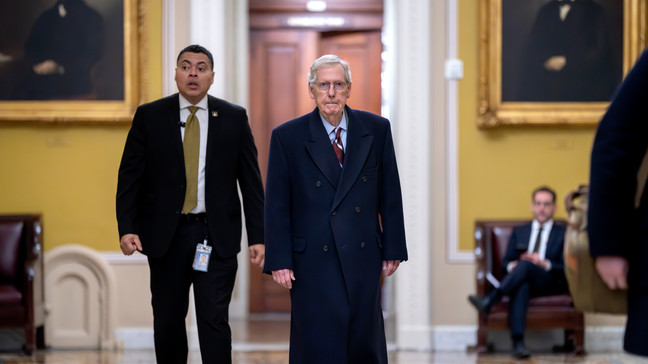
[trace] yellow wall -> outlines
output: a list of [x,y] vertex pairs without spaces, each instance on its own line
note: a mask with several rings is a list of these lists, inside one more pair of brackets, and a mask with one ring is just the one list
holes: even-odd
[[[41,212],[43,216],[46,249],[69,243],[78,243],[100,250],[118,250],[118,238],[114,205],[118,165],[129,125],[4,125],[0,124],[0,213]],[[503,127],[483,131],[476,127],[477,108],[478,22],[478,2],[471,0],[459,0],[459,56],[464,62],[465,75],[459,86],[459,167],[460,249],[473,250],[473,224],[476,219],[497,218],[529,218],[530,190],[541,184],[548,184],[559,193],[558,217],[565,217],[562,200],[568,191],[587,181],[589,169],[589,155],[595,127]],[[161,1],[146,1],[145,6],[148,47],[144,49],[149,67],[146,94],[149,101],[161,97]]]
[[565,217],[563,197],[571,190],[588,181],[589,165],[589,155],[595,131],[595,126],[575,127],[530,127],[512,126],[483,130],[476,128],[478,91],[478,39],[479,33],[478,2],[471,0],[460,0],[459,5],[459,58],[463,60],[465,75],[459,86],[459,173],[460,249],[470,251],[474,247],[473,232],[474,221],[478,219],[509,218],[529,218],[530,212],[531,190],[540,185],[548,185],[556,190],[558,197],[557,217]]
[[[0,125],[0,213],[41,213],[43,217],[45,250],[49,250],[60,245],[78,243],[100,250],[118,250],[119,240],[115,215],[115,197],[118,167],[129,124],[104,126],[98,125],[49,125],[45,124],[17,125]],[[145,2],[146,30],[149,46],[144,48],[148,64],[149,81],[145,93],[149,99],[160,98],[161,91],[161,1]]]

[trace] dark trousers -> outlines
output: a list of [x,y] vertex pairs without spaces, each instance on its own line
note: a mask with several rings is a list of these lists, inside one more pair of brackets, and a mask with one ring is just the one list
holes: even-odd
[[[203,242],[206,232],[204,220],[190,221],[183,219],[179,225],[172,243],[165,255],[158,259],[149,259],[153,313],[154,317],[154,338],[157,363],[179,364],[187,362],[188,348],[185,321],[189,303],[189,288],[193,285],[200,349],[203,363],[231,363],[231,332],[228,321],[228,311],[235,280],[237,265],[236,256],[224,259],[218,258],[213,250],[211,255],[208,272],[194,271],[192,265],[197,244]],[[210,238],[209,245],[214,246]]]
[[640,287],[634,287],[631,283],[628,293],[628,313],[624,338],[624,349],[630,353],[643,356],[648,356],[648,347],[646,344],[646,339],[648,336],[648,313],[646,313],[648,305],[648,290]]
[[542,268],[528,261],[521,260],[517,265],[502,281],[499,290],[501,294],[509,296],[509,326],[512,338],[522,338],[524,333],[526,317],[529,300],[532,297],[547,295],[566,293],[567,289],[566,281],[563,272],[549,272]]

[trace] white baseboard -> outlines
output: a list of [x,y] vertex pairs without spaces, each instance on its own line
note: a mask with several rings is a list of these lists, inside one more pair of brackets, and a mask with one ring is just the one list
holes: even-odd
[[[443,351],[450,352],[466,351],[468,347],[476,345],[476,326],[446,325],[448,326],[421,326],[405,328],[399,332],[398,344],[388,344],[389,350]],[[590,353],[601,352],[621,352],[624,329],[622,326],[599,326],[597,327],[587,327],[585,335],[585,350]],[[153,328],[120,328],[114,331],[118,348],[126,350],[154,349]],[[526,339],[527,346],[532,350],[548,350],[554,345],[561,345],[562,333],[558,330],[529,330]],[[288,343],[267,343],[233,342],[233,350],[243,352],[263,350],[265,351],[288,350]],[[508,330],[495,330],[489,334],[489,342],[493,342],[498,350],[509,350],[511,345]],[[198,349],[197,338],[194,333],[190,331],[188,338],[191,350]]]
[[[442,325],[440,326],[427,326],[407,327],[399,330],[397,337],[397,350],[440,351],[466,351],[468,347],[476,345],[476,337],[477,327],[470,325]],[[585,350],[592,353],[597,352],[622,352],[624,326],[592,326],[585,329]],[[528,330],[526,337],[526,344],[531,349],[541,351],[551,350],[553,346],[562,344],[563,334],[562,330]],[[497,350],[509,350],[511,346],[509,330],[495,330],[489,333],[489,342],[493,342]]]
[[420,325],[416,326],[402,326],[397,328],[396,339],[398,349],[404,350],[428,351],[433,349],[434,328],[431,326]]
[[119,328],[115,330],[115,338],[117,349],[131,350],[154,349],[154,343],[153,328],[142,327],[144,328]]

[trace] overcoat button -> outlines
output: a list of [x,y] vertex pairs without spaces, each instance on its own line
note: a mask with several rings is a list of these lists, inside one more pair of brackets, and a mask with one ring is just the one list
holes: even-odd
[[330,214],[333,216],[337,215],[336,214],[336,211],[334,211]]
[[327,252],[329,248],[328,247],[327,245],[324,245],[322,249],[324,252]]
[[361,179],[362,182],[367,182],[367,177],[365,176],[364,175]]
[[321,181],[316,181],[315,186],[318,188],[320,188],[322,184]]
[[356,207],[355,210],[356,213],[360,213],[361,211],[360,207]]
[[360,247],[363,248],[366,246],[365,242],[363,242],[365,241],[361,242]]

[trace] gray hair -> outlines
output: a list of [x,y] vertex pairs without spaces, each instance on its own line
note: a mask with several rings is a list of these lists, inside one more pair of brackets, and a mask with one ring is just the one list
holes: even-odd
[[347,83],[351,83],[351,73],[349,68],[349,64],[345,61],[341,59],[336,55],[324,55],[319,58],[313,62],[310,68],[308,76],[308,82],[311,86],[315,86],[317,80],[317,76],[316,72],[322,68],[326,67],[330,67],[338,64],[342,66],[344,70],[345,74],[345,79]]

